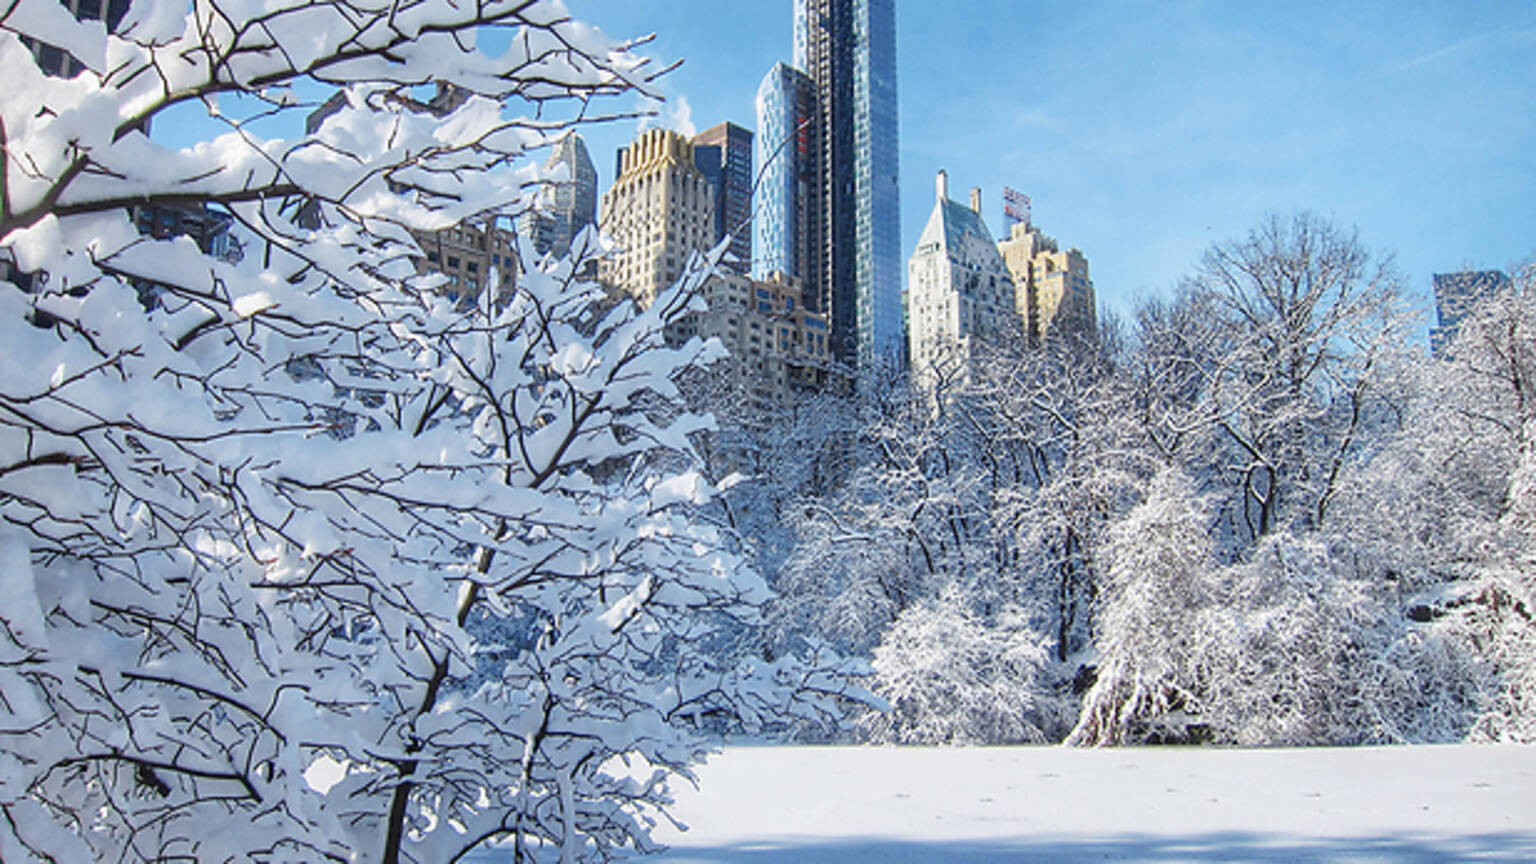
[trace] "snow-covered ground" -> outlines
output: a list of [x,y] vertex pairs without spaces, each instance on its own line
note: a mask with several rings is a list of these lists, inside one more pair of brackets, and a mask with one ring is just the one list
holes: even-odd
[[759,864],[796,862],[1157,861],[1379,861],[1536,860],[1536,747],[1463,746],[1293,750],[990,748],[813,748],[728,747],[700,771],[702,789],[679,788],[674,816],[692,827],[686,833],[663,827],[656,836],[674,848],[657,862],[741,862]]

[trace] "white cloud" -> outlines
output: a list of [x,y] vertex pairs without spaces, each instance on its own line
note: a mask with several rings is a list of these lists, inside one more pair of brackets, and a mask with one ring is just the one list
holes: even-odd
[[638,132],[654,127],[670,129],[688,137],[695,135],[697,130],[692,120],[691,106],[686,96],[672,95],[660,104],[652,103],[656,110],[656,115],[640,118]]

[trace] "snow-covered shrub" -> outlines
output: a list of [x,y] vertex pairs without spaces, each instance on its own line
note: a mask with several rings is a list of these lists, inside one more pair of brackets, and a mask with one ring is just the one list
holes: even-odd
[[1444,372],[1462,382],[1469,394],[1465,404],[1457,406],[1481,435],[1512,464],[1499,495],[1496,516],[1478,536],[1477,574],[1471,579],[1461,611],[1464,626],[1478,645],[1483,647],[1492,668],[1491,689],[1476,731],[1482,739],[1536,742],[1536,265],[1528,265],[1518,274],[1514,287],[1479,304],[1463,323],[1452,348],[1453,364]]
[[[1468,311],[1443,359],[1421,360],[1417,385],[1404,401],[1401,432],[1375,439],[1372,457],[1340,496],[1325,528],[1333,548],[1343,550],[1358,578],[1386,579],[1401,591],[1401,610],[1412,619],[1406,639],[1391,648],[1402,652],[1406,643],[1422,644],[1427,653],[1413,654],[1419,660],[1450,663],[1441,676],[1419,675],[1420,706],[1441,721],[1424,720],[1411,737],[1441,740],[1447,729],[1473,729],[1477,738],[1532,740],[1536,730],[1531,724],[1536,642],[1532,611],[1536,593],[1531,537],[1536,536],[1536,520],[1531,517],[1531,453],[1536,434],[1536,304],[1532,272],[1520,271],[1512,290],[1482,300]],[[1434,706],[1426,696],[1441,693],[1444,703]]]
[[1223,575],[1222,601],[1209,620],[1215,625],[1203,717],[1214,741],[1251,746],[1343,745],[1456,740],[1466,734],[1478,680],[1472,660],[1441,632],[1414,624],[1404,615],[1392,582],[1356,579],[1320,539],[1283,533],[1266,537],[1248,561],[1228,568]]
[[1081,745],[1204,741],[1252,746],[1338,745],[1456,740],[1467,733],[1476,703],[1480,678],[1477,661],[1451,632],[1407,618],[1392,581],[1360,579],[1319,537],[1282,532],[1265,537],[1247,560],[1222,568],[1210,564],[1203,512],[1177,475],[1167,471],[1156,480],[1148,500],[1112,531],[1110,578],[1099,616],[1099,673],[1070,741]]
[[1485,645],[1492,670],[1491,690],[1477,725],[1479,739],[1536,743],[1536,419],[1526,421],[1525,450],[1510,482],[1507,508],[1485,540],[1486,558],[1465,604],[1464,625],[1478,644]]
[[889,704],[888,711],[871,711],[862,722],[871,741],[907,744],[996,744],[1042,743],[1059,735],[1059,711],[1049,685],[1049,660],[1042,635],[1028,628],[1016,611],[1005,609],[988,619],[973,613],[958,592],[947,592],[939,598],[921,601],[902,612],[874,651],[875,693]]

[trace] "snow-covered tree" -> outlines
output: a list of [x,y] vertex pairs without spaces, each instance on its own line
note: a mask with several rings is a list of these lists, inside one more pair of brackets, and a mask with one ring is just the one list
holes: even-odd
[[[1116,350],[1102,341],[1078,342],[1048,339],[1043,347],[1021,351],[1004,348],[987,353],[971,387],[952,407],[961,434],[989,472],[990,512],[1000,588],[1010,601],[1031,608],[1035,626],[1051,634],[1056,662],[1070,665],[1088,643],[1093,600],[1098,590],[1099,554],[1109,524],[1129,508],[1156,461],[1136,435]],[[1115,332],[1108,326],[1099,328],[1100,339]]]
[[[662,328],[690,306],[707,261],[642,312],[578,278],[603,245],[588,231],[560,263],[520,254],[511,293],[491,273],[471,304],[448,296],[443,275],[416,275],[411,230],[437,230],[527,206],[544,180],[527,153],[600,109],[604,96],[648,88],[642,61],[553,2],[135,2],[112,32],[47,0],[22,0],[0,17],[1,254],[11,285],[0,286],[0,590],[0,859],[450,861],[484,841],[509,841],[516,859],[605,857],[625,848],[644,849],[670,774],[686,775],[705,750],[693,726],[824,718],[845,682],[830,659],[720,662],[706,650],[711,634],[753,624],[767,590],[715,531],[693,517],[714,491],[696,470],[688,436],[709,422],[678,404],[677,377],[719,352],[714,345],[664,346]],[[245,254],[212,259],[189,238],[154,238],[135,229],[129,206],[216,212]],[[192,109],[223,120],[229,131],[186,149],[157,145],[143,130]],[[43,76],[22,39],[63,48],[84,67],[74,78]]]
[[834,392],[807,391],[797,394],[791,406],[768,413],[749,406],[749,396],[727,387],[699,388],[685,388],[716,420],[718,432],[701,438],[711,476],[741,475],[741,480],[719,497],[723,520],[752,541],[754,559],[763,574],[773,580],[796,549],[796,527],[800,525],[797,504],[831,495],[852,473],[850,462],[859,428],[856,403]]
[[1216,505],[1219,529],[1239,551],[1276,529],[1300,530],[1321,524],[1372,424],[1391,406],[1394,393],[1381,385],[1382,368],[1395,368],[1390,356],[1406,349],[1413,322],[1402,306],[1400,283],[1389,255],[1373,258],[1356,235],[1312,214],[1301,213],[1287,219],[1271,215],[1244,238],[1214,245],[1187,284],[1181,302],[1197,312],[1157,337],[1177,336],[1192,349],[1186,356],[1151,364],[1180,395],[1197,382],[1186,374],[1198,371],[1200,394],[1195,412],[1153,401],[1153,416],[1169,444],[1197,429],[1189,421],[1211,425],[1221,441],[1220,477],[1211,477],[1212,491],[1224,490]]
[[804,486],[806,493],[790,499],[784,508],[785,522],[794,535],[794,547],[777,571],[773,629],[778,643],[791,644],[802,635],[828,640],[847,650],[867,654],[880,640],[882,632],[910,605],[953,583],[975,584],[985,563],[985,485],[968,454],[958,453],[949,416],[934,412],[929,398],[902,378],[861,382],[859,393],[844,397],[855,422],[838,424],[832,431],[841,434],[824,445],[786,454],[789,464],[775,469],[776,474],[805,476],[814,460],[839,461],[841,477],[827,485]]
[[[896,648],[897,632],[924,639],[940,631],[918,624],[939,617],[983,621],[988,629],[1007,617],[1007,631],[1047,634],[1050,658],[1029,688],[1051,704],[1038,715],[1055,717],[1079,673],[1087,643],[1100,546],[1108,524],[1133,502],[1136,486],[1151,464],[1124,415],[1125,390],[1113,375],[1113,351],[1099,343],[1075,344],[1052,340],[1044,349],[1014,345],[978,346],[963,376],[931,375],[917,389],[897,382],[865,387],[852,399],[861,422],[849,427],[843,441],[856,458],[844,481],[817,494],[804,494],[784,509],[796,546],[777,571],[774,633],[789,645],[797,634],[821,638],[854,653],[928,657],[951,656],[953,647],[918,644]],[[891,739],[914,735],[923,710],[894,727],[866,724],[865,729]],[[1071,723],[1042,720],[1031,727],[1054,739]],[[784,459],[791,466],[816,456],[786,451]],[[1006,736],[972,734],[974,740],[1013,740]],[[805,471],[790,466],[782,472],[792,476]]]
[[1112,527],[1104,553],[1109,563],[1099,596],[1096,622],[1097,678],[1085,697],[1079,720],[1067,740],[1078,745],[1111,745],[1189,740],[1203,736],[1201,714],[1206,693],[1206,666],[1211,652],[1209,620],[1218,601],[1207,510],[1182,471],[1173,466],[1155,475],[1145,500]]

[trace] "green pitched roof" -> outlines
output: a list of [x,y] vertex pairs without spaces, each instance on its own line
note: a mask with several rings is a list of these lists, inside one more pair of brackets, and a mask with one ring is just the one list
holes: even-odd
[[964,238],[968,235],[973,238],[970,242],[980,242],[993,245],[990,235],[980,215],[965,205],[946,198],[936,205],[918,241],[918,249],[923,248],[933,243],[942,242],[944,249],[958,250],[968,242]]

